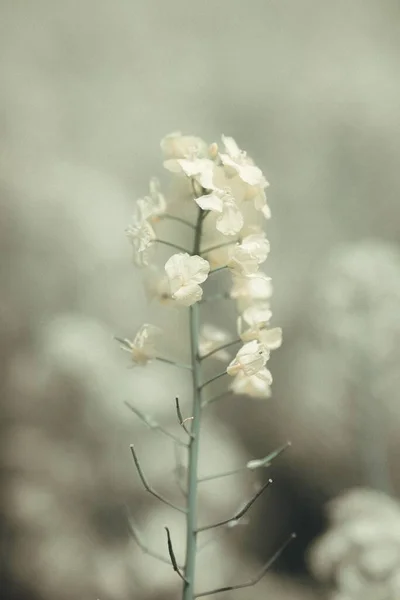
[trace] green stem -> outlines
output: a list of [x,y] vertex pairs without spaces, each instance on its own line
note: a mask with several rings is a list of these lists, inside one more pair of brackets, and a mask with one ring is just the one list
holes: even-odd
[[206,254],[217,249],[218,249],[236,244],[239,241],[237,240],[232,240],[232,241],[220,243],[213,246],[209,247],[206,249],[201,251],[201,255]]
[[[201,363],[198,354],[199,308],[198,302],[190,307],[190,336],[193,389],[193,397],[192,418],[191,437],[189,443],[187,512],[186,522],[187,524],[186,539],[185,581],[183,588],[183,600],[193,600],[195,596],[194,590],[197,543],[197,486],[198,472],[199,442],[201,418]],[[199,209],[194,242],[193,255],[199,254],[203,217],[203,211]]]
[[159,244],[162,244],[175,249],[179,251],[184,253],[188,253],[187,249],[181,246],[171,242],[164,240],[160,239],[156,239],[155,242]]
[[167,214],[165,213],[159,217],[161,221],[162,220],[172,220],[184,224],[193,229],[195,229],[195,225],[188,221],[184,219],[174,215]]

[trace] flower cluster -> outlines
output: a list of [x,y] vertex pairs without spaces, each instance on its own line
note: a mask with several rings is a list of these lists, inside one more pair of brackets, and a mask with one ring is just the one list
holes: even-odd
[[310,555],[311,568],[316,576],[323,581],[332,581],[335,588],[331,600],[397,600],[400,596],[400,506],[397,501],[377,491],[366,489],[353,489],[331,502],[328,510],[331,527],[312,547]]
[[[269,243],[259,221],[271,217],[265,191],[269,185],[260,169],[246,153],[240,149],[233,138],[223,136],[221,149],[216,143],[209,145],[201,139],[176,132],[166,136],[161,143],[165,168],[177,181],[177,193],[171,202],[161,191],[157,180],[151,180],[149,195],[138,201],[127,234],[133,246],[135,263],[152,274],[146,278],[151,286],[151,295],[165,304],[189,307],[202,300],[204,283],[212,273],[225,269],[231,276],[231,284],[228,296],[236,301],[238,313],[237,328],[238,340],[244,343],[225,371],[234,378],[231,387],[232,391],[259,397],[269,397],[272,378],[266,366],[271,350],[279,347],[282,339],[281,328],[269,328],[271,317],[270,300],[272,289],[270,279],[259,270],[269,254]],[[191,251],[161,239],[157,235],[158,222],[170,219],[190,227],[194,235],[194,247]],[[224,332],[206,325],[200,337],[198,353],[229,361],[226,349],[231,338]],[[155,356],[153,352],[145,354],[152,332],[148,325],[137,338],[138,343],[125,340],[125,349],[131,349],[133,361],[143,364]],[[180,250],[168,259],[161,274],[149,265],[149,250],[158,243]],[[146,331],[146,343],[142,345],[143,331]],[[189,202],[194,210],[187,210]],[[186,219],[182,215],[193,215]]]

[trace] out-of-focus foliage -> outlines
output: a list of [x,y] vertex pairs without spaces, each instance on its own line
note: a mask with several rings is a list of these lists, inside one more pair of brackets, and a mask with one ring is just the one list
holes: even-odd
[[[0,4],[0,244],[1,408],[4,415],[1,437],[5,498],[1,518],[7,538],[7,594],[32,598],[140,598],[175,597],[176,585],[171,569],[142,556],[130,538],[122,504],[128,502],[150,544],[159,547],[165,515],[145,497],[130,463],[128,443],[135,439],[149,477],[165,494],[180,494],[173,487],[174,448],[138,423],[122,402],[128,399],[165,424],[174,428],[173,397],[179,393],[183,404],[190,394],[189,381],[166,366],[152,366],[153,371],[129,370],[112,336],[131,336],[149,314],[148,301],[132,263],[124,232],[135,200],[145,192],[160,162],[154,151],[163,135],[178,128],[213,140],[222,130],[248,149],[271,183],[269,198],[274,217],[267,229],[273,250],[267,266],[274,282],[274,314],[284,330],[284,346],[273,356],[274,397],[265,404],[231,397],[211,409],[204,440],[204,472],[220,465],[222,470],[264,455],[290,437],[295,445],[272,467],[275,483],[263,506],[255,507],[250,525],[222,536],[220,553],[204,548],[204,576],[223,582],[252,574],[293,526],[303,534],[293,548],[288,568],[293,569],[312,530],[322,499],[360,480],[359,445],[343,420],[338,390],[343,378],[325,379],[332,357],[321,353],[321,370],[303,366],[315,355],[308,341],[315,335],[315,306],[311,300],[320,287],[328,257],[338,244],[372,237],[393,243],[396,253],[400,220],[399,199],[400,9],[396,0],[270,0],[205,2],[193,4],[180,0],[166,2],[5,0]],[[233,480],[204,493],[205,515],[223,517],[247,497],[251,480]],[[274,574],[251,592],[252,597],[301,598],[308,592]],[[233,330],[234,314],[221,303],[207,312],[217,324]],[[168,326],[175,330],[182,325],[182,314],[168,312]],[[390,442],[391,460],[395,465],[398,447],[397,437]],[[177,354],[184,352],[185,336],[175,340]],[[299,392],[302,379],[310,386],[308,395]],[[311,520],[304,520],[303,507],[312,507]],[[178,541],[180,527],[167,515]],[[257,557],[247,553],[257,540]],[[166,320],[159,308],[157,325]]]

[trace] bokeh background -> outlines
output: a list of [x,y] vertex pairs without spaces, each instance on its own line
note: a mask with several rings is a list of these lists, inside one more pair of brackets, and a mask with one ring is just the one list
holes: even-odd
[[[123,404],[127,399],[172,430],[176,427],[173,398],[190,396],[190,381],[166,364],[131,370],[112,336],[129,336],[156,311],[158,321],[176,327],[185,317],[173,311],[166,316],[148,302],[124,233],[136,199],[146,193],[150,176],[163,177],[159,141],[166,134],[177,129],[217,142],[221,133],[233,136],[254,158],[271,183],[269,198],[274,218],[267,224],[272,251],[265,269],[274,279],[274,322],[284,329],[284,346],[273,355],[274,397],[265,402],[229,397],[210,408],[204,427],[202,473],[233,468],[269,452],[290,438],[293,446],[267,471],[204,485],[201,498],[206,518],[222,518],[236,509],[257,483],[272,475],[275,484],[252,509],[249,525],[224,532],[202,550],[199,560],[199,585],[202,589],[249,578],[293,529],[299,536],[257,588],[225,594],[227,598],[321,599],[325,593],[314,580],[307,563],[307,548],[324,529],[324,503],[349,487],[365,484],[398,493],[398,377],[400,302],[400,168],[400,4],[395,0],[228,0],[192,2],[185,0],[0,0],[0,277],[1,362],[2,594],[9,599],[155,600],[177,598],[180,583],[170,567],[142,554],[129,534],[126,504],[150,547],[165,555],[164,525],[169,523],[179,557],[183,549],[183,521],[145,496],[131,463],[128,443],[135,441],[150,481],[161,491],[179,499],[173,471],[177,458],[169,441],[146,429]],[[234,314],[217,304],[208,319],[234,329]],[[171,356],[179,355],[186,340],[171,334]]]

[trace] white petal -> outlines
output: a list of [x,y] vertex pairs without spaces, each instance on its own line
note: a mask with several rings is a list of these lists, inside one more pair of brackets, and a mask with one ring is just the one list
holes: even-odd
[[271,329],[261,329],[259,336],[259,341],[271,350],[277,349],[281,346],[282,342],[282,328],[273,328]]
[[204,210],[210,210],[216,212],[222,212],[223,204],[222,199],[217,195],[212,193],[210,194],[204,195],[200,197],[195,199],[195,202]]
[[233,137],[221,135],[226,151],[232,158],[240,156],[241,151]]
[[193,284],[191,285],[187,285],[182,287],[173,294],[173,298],[180,304],[186,306],[190,306],[202,299],[203,291],[199,285]]
[[204,282],[207,278],[210,270],[210,266],[208,261],[197,255],[193,255],[195,256],[190,256],[186,263],[187,274],[189,279],[191,283],[199,284]]
[[218,231],[225,235],[234,235],[240,232],[243,226],[244,222],[243,216],[242,214],[234,202],[225,202],[223,208],[222,215],[218,217],[216,223],[216,227]]

